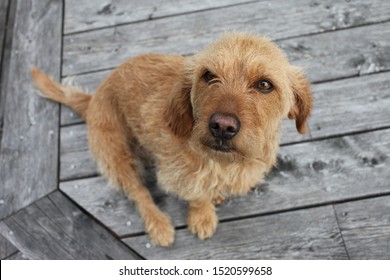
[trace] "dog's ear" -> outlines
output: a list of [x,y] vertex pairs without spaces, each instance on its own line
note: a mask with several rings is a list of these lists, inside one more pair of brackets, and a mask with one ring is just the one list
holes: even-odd
[[307,130],[307,120],[311,113],[313,104],[311,92],[311,87],[309,82],[305,76],[300,68],[293,66],[289,74],[290,85],[294,96],[294,102],[288,114],[288,119],[295,119],[296,123],[296,127],[299,133],[304,134]]
[[192,81],[187,77],[183,74],[176,83],[173,88],[168,98],[167,103],[167,107],[164,113],[164,117],[169,126],[175,135],[182,138],[188,138],[192,130],[194,121],[192,112],[192,108],[190,95],[192,86]]

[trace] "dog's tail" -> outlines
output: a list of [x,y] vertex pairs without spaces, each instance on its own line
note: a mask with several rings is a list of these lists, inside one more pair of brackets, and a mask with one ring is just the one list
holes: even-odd
[[43,72],[37,68],[33,67],[31,73],[33,81],[36,86],[41,92],[40,96],[50,99],[68,106],[72,108],[76,112],[85,120],[86,118],[88,106],[92,96],[85,93],[81,91],[76,88],[64,86],[56,82]]

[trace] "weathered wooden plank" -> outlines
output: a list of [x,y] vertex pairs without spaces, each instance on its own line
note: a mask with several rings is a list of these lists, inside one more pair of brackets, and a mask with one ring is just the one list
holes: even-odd
[[77,178],[82,178],[86,177],[97,176],[99,173],[96,163],[93,158],[89,151],[82,151],[78,152],[61,154],[60,163],[60,180],[69,180]]
[[62,128],[61,131],[60,160],[60,180],[68,180],[74,178],[79,178],[91,176],[98,173],[97,167],[95,162],[88,148],[87,133],[87,129],[85,124],[76,125]]
[[390,126],[390,72],[383,73],[336,81],[328,83],[317,84],[313,86],[314,94],[314,107],[311,118],[309,120],[310,134],[312,139],[345,134],[355,132],[381,128]]
[[381,197],[346,203],[335,205],[335,208],[342,234],[350,259],[390,259],[390,196]]
[[[144,225],[133,202],[129,201],[123,193],[117,189],[109,185],[105,178],[101,177],[83,179],[74,181],[64,182],[60,184],[60,189],[79,204],[90,213],[117,234],[121,236],[131,233],[139,233],[144,231]],[[186,215],[184,210],[187,204],[173,196],[168,196],[161,190],[149,183],[156,204],[163,209],[176,221],[185,221]]]
[[[188,54],[193,53],[201,48],[227,30],[248,31],[266,35],[275,40],[281,39],[293,36],[298,36],[372,23],[385,21],[390,19],[390,4],[386,1],[328,1],[314,2],[310,0],[297,0],[293,5],[289,2],[284,1],[260,2],[191,14],[121,26],[66,36],[64,38],[63,75],[71,75],[115,67],[129,57],[139,54],[149,52]],[[312,52],[323,55],[324,60],[314,56],[320,66],[323,63],[337,70],[344,67],[345,63],[340,63],[340,56],[356,72],[364,72],[365,65],[359,71],[355,68],[367,61],[369,69],[371,63],[370,59],[375,57],[362,57],[350,51],[352,45],[356,49],[369,46],[378,40],[371,41],[380,33],[379,42],[388,47],[389,43],[387,39],[390,28],[388,23],[372,27],[364,27],[360,30],[351,29],[334,35],[325,35],[304,40],[304,44],[294,44],[290,46],[291,51],[301,56],[313,57]],[[334,50],[339,44],[343,45],[343,51],[336,56]],[[334,57],[328,65],[326,58],[331,58]],[[328,71],[327,75],[332,76],[332,71]]]
[[[279,156],[279,167],[274,169],[267,177],[264,183],[259,186],[249,195],[228,200],[219,209],[218,214],[221,220],[244,216],[261,214],[337,201],[387,193],[390,191],[390,175],[388,171],[390,162],[390,130],[383,130],[374,132],[314,142],[305,143],[282,147]],[[118,191],[108,188],[105,179],[87,179],[65,182],[60,184],[60,188],[75,201],[119,235],[139,233],[143,231],[142,223],[134,206]],[[187,205],[164,193],[160,193],[155,196],[158,206],[171,216],[176,226],[186,225],[186,219]],[[125,227],[127,221],[131,221],[131,226]]]
[[134,248],[143,256],[148,259],[345,259],[347,258],[332,206],[323,207],[254,218],[220,224],[215,235],[210,240],[202,241],[193,235],[186,229],[177,231],[175,244],[169,250],[152,246],[146,236],[123,239],[125,242]]
[[[3,41],[5,37],[6,27],[7,16],[8,14],[9,0],[0,0],[0,44],[1,42],[0,48],[0,52],[2,55],[3,47]],[[1,59],[0,57],[0,61],[1,63]]]
[[84,31],[99,28],[145,20],[149,20],[161,17],[170,16],[177,14],[188,13],[208,9],[213,9],[229,5],[251,2],[247,0],[221,0],[217,1],[197,0],[176,1],[174,0],[158,0],[132,1],[118,0],[113,2],[104,0],[90,1],[66,0],[65,11],[65,23],[64,32],[68,33]]
[[[356,78],[347,79],[320,84],[313,85],[314,97],[314,110],[312,116],[309,121],[310,133],[304,136],[299,135],[296,131],[295,126],[293,121],[287,120],[283,122],[282,144],[301,141],[309,138],[314,139],[379,128],[390,126],[390,90],[390,72],[383,73]],[[85,124],[61,128],[61,180],[66,180],[93,175],[97,173],[96,165],[91,155],[88,151],[86,128]]]
[[[14,13],[15,7],[15,0],[12,4],[10,0],[0,0],[0,63],[0,146],[1,148],[1,143],[3,127],[4,108],[5,98],[5,87],[6,89],[5,81],[7,81],[9,65],[9,58],[10,54],[11,44],[12,35],[9,34],[10,26],[13,26]],[[8,36],[6,35],[8,31]]]
[[55,192],[25,208],[15,214],[0,222],[0,232],[5,236],[29,259],[138,259],[137,255],[132,252],[129,248],[119,241],[92,219],[81,211],[62,194],[59,192]]
[[4,202],[0,206],[0,219],[9,215],[55,189],[57,185],[58,129],[59,105],[44,100],[36,95],[30,79],[30,67],[34,64],[55,76],[59,77],[60,69],[61,39],[61,25],[62,1],[17,1],[16,5],[15,24],[12,31],[12,48],[8,73],[9,80],[5,83],[6,96],[4,104],[4,118],[3,135],[0,153],[0,200]]
[[18,252],[14,254],[7,258],[7,260],[30,260],[24,255],[19,250]]
[[9,0],[0,0],[0,70],[1,68],[2,61],[3,47],[3,43],[5,38],[7,18],[8,14]]
[[0,234],[0,259],[4,259],[17,252],[17,250],[5,237]]
[[87,134],[87,128],[85,124],[81,124],[77,125],[64,127],[61,130],[61,151],[60,149],[61,154],[84,151],[88,151]]
[[285,50],[290,60],[295,64],[302,66],[307,69],[307,74],[311,81],[316,82],[339,79],[354,76],[358,76],[390,70],[390,42],[386,38],[390,37],[390,21],[386,23],[366,26],[362,27],[297,38],[289,40],[279,41],[281,48]]

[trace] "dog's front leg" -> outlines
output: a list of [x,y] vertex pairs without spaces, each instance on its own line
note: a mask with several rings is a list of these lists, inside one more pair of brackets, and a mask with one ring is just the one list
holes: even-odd
[[189,205],[188,218],[188,228],[193,234],[197,234],[198,237],[203,240],[211,237],[215,231],[218,223],[218,218],[216,212],[215,207],[212,201],[207,199],[203,200],[190,201]]

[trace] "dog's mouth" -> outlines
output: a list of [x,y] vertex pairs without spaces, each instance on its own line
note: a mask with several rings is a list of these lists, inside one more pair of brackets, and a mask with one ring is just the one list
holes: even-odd
[[228,153],[232,153],[236,151],[231,142],[230,141],[226,141],[216,140],[214,141],[206,141],[202,144],[204,145],[208,148],[212,150],[217,152]]

